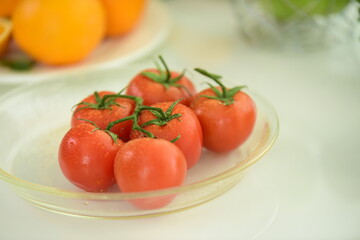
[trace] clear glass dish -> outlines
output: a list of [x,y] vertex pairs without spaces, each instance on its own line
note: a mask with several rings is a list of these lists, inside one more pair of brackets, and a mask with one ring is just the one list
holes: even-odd
[[232,0],[233,8],[236,14],[239,31],[244,40],[252,45],[260,47],[290,50],[302,51],[332,48],[342,44],[348,44],[356,38],[354,29],[358,26],[358,15],[357,4],[355,0],[317,0],[315,1],[307,0]]
[[[129,80],[143,68],[139,66],[133,66],[110,71],[105,70],[82,73],[75,75],[58,77],[25,85],[3,96],[0,101],[0,143],[0,178],[8,182],[18,195],[39,207],[59,213],[85,217],[106,218],[133,218],[166,214],[183,210],[202,204],[226,192],[241,180],[246,170],[265,155],[275,142],[279,131],[279,124],[276,112],[270,103],[258,94],[248,91],[256,103],[258,114],[255,128],[249,139],[239,148],[227,154],[217,154],[204,150],[201,158],[197,165],[188,171],[186,182],[183,186],[155,191],[132,193],[121,193],[116,187],[105,193],[89,193],[75,187],[63,176],[59,166],[57,157],[59,144],[63,136],[69,129],[72,106],[96,90],[109,90],[118,91],[122,89]],[[176,194],[175,199],[168,205],[162,208],[151,210],[141,210],[134,207],[128,200],[170,195]],[[207,86],[199,83],[199,77],[190,71],[191,76],[199,89]]]

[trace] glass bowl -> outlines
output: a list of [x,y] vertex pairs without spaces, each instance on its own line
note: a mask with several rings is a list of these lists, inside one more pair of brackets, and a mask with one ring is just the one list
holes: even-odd
[[[226,192],[240,181],[247,169],[265,155],[275,142],[279,130],[277,114],[271,104],[260,95],[247,91],[255,101],[257,109],[257,119],[255,128],[249,139],[239,148],[227,154],[217,154],[204,150],[201,158],[197,165],[189,170],[184,185],[177,187],[153,191],[132,193],[121,193],[116,186],[104,193],[94,193],[86,192],[72,185],[63,175],[60,169],[57,156],[59,143],[70,127],[71,110],[73,106],[85,97],[95,91],[108,90],[118,91],[125,87],[126,83],[143,68],[132,66],[126,68],[104,71],[92,71],[75,75],[58,77],[22,86],[3,96],[0,101],[0,126],[1,130],[0,143],[0,178],[8,182],[17,194],[38,207],[59,213],[87,217],[124,219],[158,215],[180,211],[202,204]],[[141,210],[133,206],[130,202],[136,199],[163,197],[168,195],[176,195],[175,199],[168,205],[159,209]],[[193,73],[192,78],[196,84],[202,76],[196,77]]]
[[347,44],[356,38],[354,29],[360,24],[357,22],[358,16],[357,4],[355,0],[232,0],[234,10],[236,15],[238,28],[243,39],[252,45],[260,47],[302,51],[319,49],[332,48],[342,44]]

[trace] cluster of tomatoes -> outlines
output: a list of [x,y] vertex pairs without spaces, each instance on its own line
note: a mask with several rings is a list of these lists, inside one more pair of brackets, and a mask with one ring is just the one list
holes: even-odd
[[[197,93],[191,80],[185,76],[185,72],[179,73],[170,70],[161,56],[159,58],[163,66],[156,69],[143,70],[129,82],[124,94],[107,91],[97,92],[87,97],[76,105],[71,121],[71,128],[62,139],[59,149],[59,163],[64,176],[78,187],[91,192],[103,192],[116,183],[122,192],[140,192],[160,189],[182,185],[189,169],[193,167],[199,161],[203,148],[217,152],[228,152],[240,146],[249,136],[253,129],[256,118],[256,107],[251,97],[241,90],[243,86],[227,89],[220,80],[221,76],[197,68],[196,71],[210,78],[220,86],[214,86],[208,82],[209,88]],[[142,200],[132,201],[136,206],[145,209],[159,208],[169,203],[174,196],[169,196],[149,201]]]

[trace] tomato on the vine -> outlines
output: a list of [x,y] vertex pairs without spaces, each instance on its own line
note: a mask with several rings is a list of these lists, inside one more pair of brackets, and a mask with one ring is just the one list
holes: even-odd
[[181,100],[180,102],[185,105],[189,105],[192,97],[196,92],[195,88],[191,80],[184,75],[185,72],[179,73],[174,71],[170,71],[168,67],[162,57],[160,55],[160,59],[165,69],[165,71],[159,67],[156,69],[150,69],[144,70],[138,74],[130,81],[126,94],[136,96],[143,98],[145,105],[152,105],[156,103],[170,101],[174,101]]
[[215,87],[210,84],[210,88],[204,90],[196,95],[191,103],[191,107],[194,111],[200,121],[203,133],[204,141],[204,147],[215,152],[227,152],[236,148],[246,141],[252,132],[256,119],[256,107],[254,102],[250,96],[241,90],[244,86],[235,87],[231,89],[227,89],[220,81],[221,76],[209,73],[201,69],[194,69],[206,76],[209,77],[218,83],[221,87]]
[[[177,102],[163,102],[149,106],[155,110],[145,110],[140,113],[138,120],[138,124],[145,130],[153,134],[154,137],[164,139],[169,141],[176,140],[174,144],[179,147],[184,154],[187,162],[187,168],[190,169],[197,163],[200,158],[202,149],[203,139],[200,122],[195,114],[189,107]],[[137,130],[133,130],[130,135],[131,139],[142,137],[146,134]],[[160,111],[155,111],[156,109],[160,109]]]
[[[124,95],[116,94],[115,92],[107,91],[103,91],[99,92],[96,92],[82,100],[76,107],[73,114],[71,121],[71,126],[73,127],[79,124],[83,123],[83,119],[89,120],[93,122],[102,129],[105,129],[109,123],[118,119],[126,117],[132,114],[134,110],[135,105],[134,101],[128,98],[121,97]],[[113,132],[118,135],[118,137],[125,141],[129,139],[131,128],[131,121],[125,121],[118,124],[109,130]]]
[[[162,139],[155,139],[147,137],[131,140],[123,145],[116,154],[114,165],[114,170],[116,181],[122,192],[138,192],[156,190],[179,186],[183,184],[187,172],[186,161],[184,156],[180,149],[170,142]],[[175,196],[174,194],[163,196],[157,196],[139,199],[134,199],[130,200],[136,207],[143,209],[153,209],[162,207],[170,203]]]
[[103,192],[115,183],[115,179],[113,170],[114,160],[116,154],[119,148],[123,145],[123,141],[117,138],[113,133],[104,131],[97,128],[92,124],[85,122],[70,129],[65,135],[61,141],[58,154],[58,158],[61,169],[66,178],[75,185],[80,188],[90,192]]

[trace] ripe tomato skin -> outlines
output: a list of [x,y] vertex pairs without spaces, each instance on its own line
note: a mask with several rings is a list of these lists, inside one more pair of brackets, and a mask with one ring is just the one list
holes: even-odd
[[256,106],[252,99],[244,92],[240,91],[234,95],[234,103],[229,105],[224,105],[222,101],[201,97],[201,95],[216,96],[212,89],[206,89],[197,94],[191,104],[191,106],[198,118],[201,124],[204,140],[204,147],[212,151],[219,152],[227,152],[233,150],[245,142],[253,130],[256,119]]
[[[85,119],[93,121],[96,125],[102,129],[106,128],[109,122],[115,121],[115,120],[126,117],[130,115],[134,112],[135,104],[133,100],[125,98],[118,98],[114,101],[122,106],[110,105],[111,109],[95,109],[91,108],[79,109],[86,105],[81,104],[77,106],[75,110],[71,119],[71,126],[73,127],[84,122],[84,121],[78,119]],[[118,137],[125,141],[129,140],[129,137],[132,125],[132,121],[128,120],[130,121],[125,121],[115,125],[115,126],[110,129],[113,132],[118,135]],[[81,101],[82,102],[92,103],[96,103],[94,93]],[[102,91],[98,93],[101,98],[105,95],[115,94],[115,92],[107,91]]]
[[[125,143],[119,150],[116,155],[114,165],[114,170],[116,181],[121,191],[126,193],[133,192],[138,192],[156,190],[183,185],[187,172],[186,161],[184,156],[180,149],[170,142],[162,139],[144,138],[139,138]],[[130,200],[135,206],[141,209],[153,209],[162,207],[170,203],[176,195],[172,195],[149,197],[150,198],[134,199]]]
[[[185,76],[182,77],[177,83],[185,87],[189,90],[187,91],[183,88],[172,86],[170,86],[166,89],[162,84],[158,83],[143,75],[139,72],[130,82],[126,94],[136,96],[142,97],[144,101],[144,105],[149,106],[160,102],[175,101],[179,99],[183,99],[179,102],[187,106],[191,103],[192,96],[196,94],[196,91],[194,86],[190,79]],[[141,72],[151,72],[159,74],[159,70],[155,69],[148,69]],[[174,71],[171,71],[171,78],[174,78],[180,75],[180,74]]]
[[[203,137],[200,123],[197,117],[193,111],[188,107],[178,102],[174,108],[172,113],[175,114],[180,113],[181,117],[173,119],[166,124],[162,126],[154,125],[149,125],[142,128],[150,132],[155,135],[155,137],[163,139],[170,141],[174,139],[180,135],[180,137],[174,144],[179,147],[184,154],[187,162],[187,168],[190,169],[199,161],[201,154],[203,143]],[[147,111],[142,111],[138,119],[139,126],[140,125],[156,118],[150,111],[146,110]],[[165,112],[170,106],[174,102],[164,102],[151,105],[153,107],[161,108]],[[130,135],[131,139],[139,138],[144,136],[141,132],[133,130]]]
[[115,143],[108,133],[101,130],[94,131],[95,127],[89,123],[82,123],[72,128],[66,133],[61,142],[59,147],[58,158],[61,170],[68,180],[78,187],[90,192],[102,192],[104,191],[115,183],[115,179],[113,169],[114,160],[116,153],[123,143],[119,138],[116,143]]

